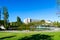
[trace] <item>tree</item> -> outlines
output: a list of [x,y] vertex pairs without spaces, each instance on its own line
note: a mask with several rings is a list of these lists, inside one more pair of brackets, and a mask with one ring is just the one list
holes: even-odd
[[45,25],[45,20],[42,20],[40,21],[41,25]]
[[41,23],[45,23],[45,20],[41,20]]
[[18,31],[19,29],[22,30],[22,26],[23,24],[20,17],[18,15],[17,17],[17,21]]
[[53,26],[58,27],[60,26],[60,24],[57,20],[57,22],[53,22]]
[[3,7],[3,11],[4,19],[4,24],[5,28],[8,28],[8,18],[9,16],[8,11],[6,7]]
[[0,20],[0,25],[4,25],[4,20]]
[[0,21],[1,19],[1,9],[0,11]]
[[19,19],[21,18],[17,16],[17,26],[20,26],[22,23],[21,19]]

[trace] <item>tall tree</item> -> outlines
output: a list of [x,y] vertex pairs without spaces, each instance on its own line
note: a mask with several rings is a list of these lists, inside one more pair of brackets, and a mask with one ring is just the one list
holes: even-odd
[[0,11],[0,26],[1,24],[1,9]]
[[9,16],[8,11],[6,7],[3,7],[3,11],[4,19],[4,25],[6,29],[8,26],[8,18]]
[[1,19],[1,9],[0,11],[0,21]]
[[41,25],[45,24],[45,20],[41,20],[40,23],[41,21]]
[[18,29],[22,29],[20,30],[24,29],[22,27],[22,22],[20,17],[18,15],[17,17],[17,23]]
[[22,23],[21,18],[17,16],[17,24],[19,27]]

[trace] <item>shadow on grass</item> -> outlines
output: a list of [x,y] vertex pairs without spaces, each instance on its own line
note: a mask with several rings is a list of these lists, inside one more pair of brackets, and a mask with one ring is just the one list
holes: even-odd
[[17,40],[52,40],[52,36],[41,34],[36,34],[34,35],[29,36],[31,37],[25,37]]
[[11,38],[17,36],[15,35],[11,36],[8,36],[0,38],[0,40],[3,40],[7,38]]

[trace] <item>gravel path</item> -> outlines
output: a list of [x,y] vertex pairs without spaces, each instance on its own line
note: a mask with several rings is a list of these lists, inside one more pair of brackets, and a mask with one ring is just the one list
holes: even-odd
[[38,31],[34,31],[24,30],[22,31],[18,30],[20,31],[16,30],[4,30],[0,31],[1,32],[18,32],[16,33],[21,32],[56,32],[56,31],[60,32],[60,28],[50,27],[48,27],[46,28],[50,28],[50,30],[46,30]]

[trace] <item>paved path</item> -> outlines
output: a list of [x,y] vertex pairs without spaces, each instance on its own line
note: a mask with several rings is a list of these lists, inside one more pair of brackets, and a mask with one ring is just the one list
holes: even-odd
[[1,32],[17,32],[15,33],[22,32],[60,32],[60,30],[56,31],[58,30],[51,30],[39,31],[26,31],[28,30],[24,31],[26,30],[22,31],[12,30],[6,30],[4,31],[0,31]]

